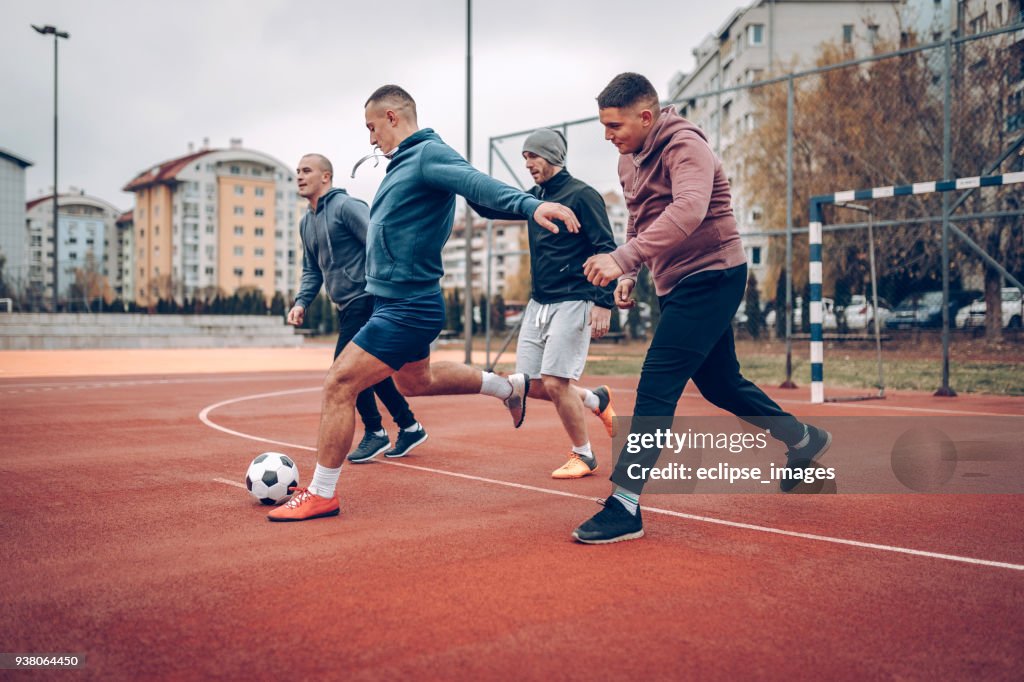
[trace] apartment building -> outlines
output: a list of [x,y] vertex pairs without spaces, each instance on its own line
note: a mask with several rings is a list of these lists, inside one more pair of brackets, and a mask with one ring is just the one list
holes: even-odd
[[[494,220],[492,224],[491,243],[491,294],[505,295],[509,282],[519,275],[523,254],[528,255],[528,250],[525,221]],[[456,222],[442,253],[444,272],[441,284],[443,289],[464,288],[466,278],[466,241],[463,217]],[[475,290],[484,291],[487,287],[487,256],[488,250],[487,221],[478,218],[473,222],[474,228],[472,242],[472,285]]]
[[[697,65],[691,73],[677,73],[669,82],[668,99],[674,101],[681,114],[704,129],[730,177],[736,217],[742,234],[750,268],[761,282],[765,280],[769,243],[767,237],[750,234],[786,226],[765,224],[759,198],[745,191],[741,181],[744,150],[740,144],[743,134],[756,130],[757,122],[749,90],[721,90],[754,83],[774,75],[812,68],[821,43],[832,42],[851,46],[858,55],[868,55],[874,44],[881,40],[897,42],[900,36],[900,9],[903,3],[898,0],[756,0],[749,5],[736,10],[720,27],[692,51]],[[785,187],[785,179],[780,177],[779,186]]]
[[[106,283],[115,294],[121,278],[118,257],[120,241],[117,224],[122,211],[106,200],[86,194],[83,189],[70,188],[68,193],[58,195],[56,260],[59,265],[58,276],[58,299],[67,300],[80,272],[105,278]],[[24,230],[28,241],[28,252],[25,295],[27,302],[33,306],[49,304],[53,297],[54,236],[53,229],[53,194],[36,198],[23,204],[26,217]],[[89,295],[98,296],[106,292],[93,290]]]
[[3,274],[9,285],[19,291],[25,286],[21,281],[26,274],[27,245],[25,225],[26,168],[32,165],[32,162],[0,147],[0,253],[5,259]]
[[131,275],[134,300],[141,305],[151,305],[161,298],[213,295],[217,291],[230,294],[241,287],[256,286],[269,298],[277,291],[292,300],[301,274],[301,253],[298,223],[306,203],[296,193],[294,171],[267,153],[243,148],[241,139],[232,139],[228,149],[208,149],[205,141],[202,149],[158,164],[138,174],[123,189],[134,193]]

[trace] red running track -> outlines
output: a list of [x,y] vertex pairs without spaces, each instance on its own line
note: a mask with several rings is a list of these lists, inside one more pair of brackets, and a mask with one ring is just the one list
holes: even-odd
[[[607,465],[595,478],[558,482],[548,474],[564,461],[567,444],[552,407],[533,400],[524,428],[515,432],[499,403],[480,396],[424,398],[411,401],[431,438],[404,461],[346,466],[341,478],[342,516],[298,524],[269,524],[263,509],[235,485],[256,452],[279,449],[294,456],[307,480],[313,468],[321,372],[0,381],[3,433],[0,472],[9,489],[2,520],[4,607],[0,613],[0,649],[7,652],[72,652],[87,656],[79,676],[94,679],[258,679],[314,676],[351,679],[1018,679],[1024,662],[1024,500],[1021,496],[741,495],[644,496],[645,505],[680,515],[646,512],[647,538],[598,548],[571,542],[571,530],[599,509],[592,500],[607,495]],[[910,395],[863,407],[809,406],[803,393],[774,393],[799,415],[899,411],[898,407],[1024,414],[1023,401],[976,397],[945,401]],[[629,413],[635,378],[612,380],[620,413]],[[681,406],[690,414],[714,414],[699,397],[688,396]],[[610,443],[594,419],[590,431],[598,452],[607,455]],[[294,444],[289,447],[254,441],[253,437]],[[905,549],[949,556],[906,554]]]

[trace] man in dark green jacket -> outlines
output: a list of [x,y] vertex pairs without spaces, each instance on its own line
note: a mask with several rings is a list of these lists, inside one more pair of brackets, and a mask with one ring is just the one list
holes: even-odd
[[[608,331],[613,302],[614,284],[598,287],[588,282],[582,264],[593,255],[613,252],[616,247],[603,198],[595,189],[570,175],[565,166],[567,143],[560,131],[539,128],[525,139],[522,152],[528,170],[537,184],[528,191],[532,196],[569,206],[580,220],[580,231],[552,233],[528,219],[532,293],[523,316],[517,344],[516,369],[531,378],[529,397],[551,400],[572,443],[568,461],[551,474],[556,479],[584,478],[597,470],[597,460],[592,449],[584,417],[584,406],[601,418],[609,435],[613,435],[615,414],[611,405],[610,388],[602,386],[592,391],[574,385],[584,371],[591,338],[600,338]],[[490,219],[516,219],[516,216],[474,205],[478,213]]]

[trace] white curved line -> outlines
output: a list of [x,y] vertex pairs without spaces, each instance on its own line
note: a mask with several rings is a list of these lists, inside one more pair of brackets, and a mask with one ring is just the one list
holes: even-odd
[[[808,540],[949,561],[996,568],[1024,571],[1024,565],[913,549],[781,529],[684,513],[653,507],[644,506],[643,511],[649,514],[658,514],[705,523]],[[208,416],[213,410],[226,405],[245,401],[322,390],[317,387],[259,394],[226,400],[206,407],[199,414],[199,419],[208,426],[228,434],[251,440],[316,452],[315,447],[288,443],[251,435],[225,428],[212,422]],[[392,461],[382,460],[382,464],[518,489],[583,500],[592,500],[592,497],[529,485]],[[215,478],[215,481],[238,485],[225,479]]]

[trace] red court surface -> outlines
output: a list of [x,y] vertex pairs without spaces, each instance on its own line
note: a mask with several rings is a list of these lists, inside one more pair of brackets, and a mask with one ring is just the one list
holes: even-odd
[[[1024,495],[645,495],[645,539],[605,546],[582,546],[569,536],[608,493],[610,441],[592,417],[587,424],[603,467],[597,476],[572,482],[549,478],[569,448],[552,406],[531,400],[524,428],[514,431],[500,402],[481,396],[415,398],[410,402],[431,437],[407,459],[344,466],[341,516],[294,524],[273,524],[240,486],[249,459],[265,450],[282,451],[295,458],[306,481],[313,472],[322,370],[142,374],[127,365],[120,376],[21,376],[8,363],[0,381],[3,428],[0,469],[8,491],[1,525],[4,547],[0,652],[84,654],[85,668],[73,673],[1,671],[3,677],[118,679],[455,679],[654,679],[1019,679],[1024,665]],[[952,400],[905,394],[869,403],[810,406],[805,390],[769,392],[797,415],[975,413],[1024,415],[1024,400],[966,396]],[[611,378],[619,414],[631,412],[635,377]],[[688,391],[679,413],[711,416],[716,410]]]

